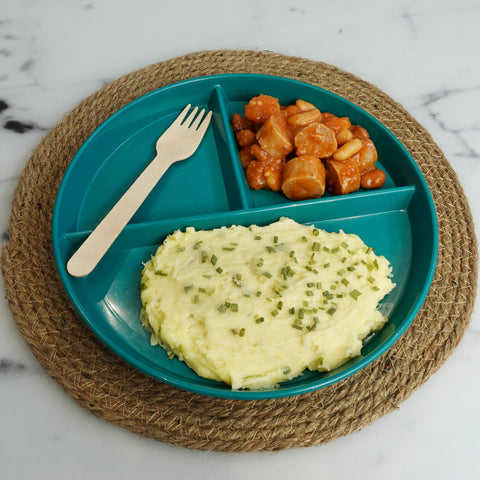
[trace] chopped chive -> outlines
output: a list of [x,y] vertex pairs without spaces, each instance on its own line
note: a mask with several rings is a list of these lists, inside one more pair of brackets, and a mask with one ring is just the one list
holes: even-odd
[[211,263],[214,265],[216,265],[218,258],[214,255],[212,255],[211,259]]
[[155,275],[160,276],[168,276],[168,274],[161,271],[161,270],[157,270],[153,273],[155,273]]
[[223,247],[222,250],[227,251],[234,251],[235,249],[235,247]]
[[179,246],[181,247],[177,247],[176,252],[181,252],[185,251],[185,247],[183,246]]
[[295,324],[290,325],[293,327],[291,328],[294,328],[298,330],[303,330],[303,327],[299,325]]
[[328,268],[330,265],[330,263],[325,263],[323,266],[323,268]]
[[264,317],[259,317],[255,319],[255,323],[259,324],[263,322],[264,322]]
[[371,283],[374,283],[375,282],[375,278],[371,276],[369,276],[368,278],[367,276],[367,281]]
[[374,249],[372,247],[368,247],[366,250],[367,255],[368,254],[371,253]]
[[262,293],[261,291],[258,291],[254,294],[258,297],[260,297]]
[[318,236],[319,234],[319,230],[315,228],[312,230],[312,235],[314,236]]
[[341,283],[345,285],[346,286],[350,285],[349,284],[349,281],[345,278],[344,277],[341,281]]
[[309,290],[305,292],[307,296],[314,296],[314,292],[310,290]]
[[225,303],[223,304],[221,304],[218,308],[218,309],[220,312],[221,313],[225,313],[227,311],[228,307]]
[[271,274],[268,272],[264,272],[262,275],[268,278],[272,278],[272,274]]
[[203,241],[199,241],[195,243],[193,247],[194,250],[195,248],[195,250],[199,248],[203,243]]
[[284,367],[283,373],[284,375],[288,375],[291,371],[290,367],[286,367],[285,369]]
[[371,288],[375,291],[379,291],[381,289],[379,287],[375,286],[374,286]]
[[346,249],[350,248],[349,247],[348,243],[347,243],[343,241],[341,244],[342,247]]
[[341,260],[342,263],[345,263],[347,259],[347,257],[343,257]]
[[328,309],[326,313],[329,315],[333,315],[336,311],[336,308],[334,307],[332,307]]
[[257,235],[253,237],[255,241],[256,240],[261,240],[262,238],[263,237]]
[[184,290],[186,293],[194,288],[194,286],[192,285],[187,285],[189,286],[184,286]]
[[350,296],[355,300],[359,299],[358,298],[361,294],[361,292],[360,292],[356,289],[355,289],[350,292],[349,293]]
[[238,335],[238,331],[234,328],[231,329],[232,334],[237,335]]
[[199,287],[198,291],[201,293],[206,293],[206,289],[202,287]]
[[270,253],[276,253],[277,251],[274,247],[270,246],[266,246],[266,250]]
[[223,270],[221,267],[217,267],[219,268],[216,268],[216,272],[220,274],[224,271]]
[[241,328],[239,332],[239,336],[242,337],[245,335],[245,328]]
[[202,251],[201,254],[201,263],[205,263],[207,261],[208,257],[208,253],[206,251]]
[[200,295],[196,294],[193,299],[193,303],[199,303],[199,296]]
[[328,252],[330,252],[330,248],[325,246],[324,248],[323,246],[323,251]]
[[312,245],[312,251],[317,252],[320,250],[320,243],[318,242],[314,242]]
[[321,282],[317,282],[316,284],[316,288],[319,289],[323,288],[322,287],[322,283]]
[[298,312],[298,315],[300,319],[303,319],[304,317],[305,310],[304,308],[300,308]]
[[293,307],[289,309],[289,314],[295,314],[295,308]]
[[305,236],[303,236],[301,237],[302,241],[307,242],[308,240],[309,239]]
[[309,282],[308,284],[307,282],[307,287],[311,288],[315,287],[315,283],[311,282]]
[[274,317],[278,316],[279,313],[277,309],[273,309],[275,310],[271,311],[271,315]]
[[230,308],[232,312],[238,312],[238,304],[234,303],[232,304],[231,304]]
[[354,266],[350,266],[345,269],[348,271],[354,271],[355,269],[355,267]]
[[280,311],[283,307],[283,302],[281,301],[280,300],[277,304],[278,311],[279,309]]
[[275,244],[278,243],[278,236],[274,236],[273,241]]
[[379,267],[378,262],[376,258],[373,262],[373,264],[376,270],[377,269],[378,271]]

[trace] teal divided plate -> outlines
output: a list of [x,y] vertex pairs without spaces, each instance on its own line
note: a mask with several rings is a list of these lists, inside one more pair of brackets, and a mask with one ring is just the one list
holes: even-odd
[[[434,273],[438,244],[438,236],[435,209],[427,184],[414,160],[396,137],[372,116],[349,101],[315,86],[279,77],[248,74],[226,74],[198,78],[173,84],[144,95],[118,111],[96,129],[78,151],[66,172],[57,195],[53,218],[53,246],[59,274],[72,303],[85,322],[104,344],[133,366],[158,380],[191,392],[223,398],[246,399],[266,399],[300,394],[324,387],[352,375],[376,359],[396,342],[415,317],[426,297]],[[273,389],[234,391],[224,384],[199,377],[184,362],[169,358],[161,347],[150,345],[150,337],[139,321],[140,308],[139,281],[143,266],[169,233],[189,226],[206,229],[232,225],[269,224],[283,216],[323,229],[357,234],[380,255],[384,255],[391,263],[396,287],[381,303],[380,310],[390,318],[383,329],[369,336],[364,342],[361,354],[336,370],[322,373],[310,371]],[[344,196],[326,196],[315,200],[292,202],[278,193],[250,190],[246,185],[229,119],[234,112],[242,113],[247,100],[260,93],[274,95],[285,105],[301,98],[314,104],[321,110],[348,117],[368,130],[379,154],[378,166],[386,172],[386,183],[380,190],[360,191]],[[66,263],[75,250],[154,156],[156,140],[188,103],[213,110],[213,120],[202,143],[191,159],[172,165],[94,271],[84,278],[73,278],[66,272]]]

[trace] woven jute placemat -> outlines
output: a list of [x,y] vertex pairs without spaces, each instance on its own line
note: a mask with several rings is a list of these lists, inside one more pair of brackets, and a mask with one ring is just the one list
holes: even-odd
[[[14,194],[9,229],[10,240],[2,249],[2,267],[9,306],[20,331],[41,365],[70,396],[98,417],[144,436],[192,449],[233,452],[289,449],[323,443],[358,430],[393,410],[438,369],[458,344],[469,322],[475,298],[477,278],[477,247],[470,209],[454,171],[427,131],[398,104],[377,88],[351,74],[325,63],[267,52],[245,51],[209,51],[194,53],[152,65],[119,78],[84,100],[42,140],[27,163]],[[270,74],[293,78],[325,88],[350,100],[375,116],[401,140],[420,167],[432,192],[438,217],[440,242],[437,268],[430,291],[422,309],[401,339],[386,353],[366,368],[345,380],[315,392],[282,399],[254,401],[215,399],[182,391],[152,379],[125,363],[100,343],[85,325],[68,300],[56,270],[51,242],[51,221],[56,193],[65,171],[80,146],[100,123],[130,101],[152,90],[183,79],[213,74],[236,72]]]

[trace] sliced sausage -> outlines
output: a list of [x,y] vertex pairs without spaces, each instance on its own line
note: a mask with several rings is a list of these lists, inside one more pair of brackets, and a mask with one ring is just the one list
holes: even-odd
[[342,162],[331,159],[326,159],[326,190],[332,195],[338,195],[347,194],[355,191],[360,188],[360,175],[357,162],[352,158]]
[[292,200],[300,200],[312,198],[318,198],[322,196],[325,190],[325,169],[320,159],[316,157],[308,155],[303,155],[292,159],[287,162],[284,169],[283,176],[282,190],[286,197]]
[[321,123],[312,123],[299,131],[295,136],[294,142],[295,144],[297,156],[306,155],[312,155],[321,158],[326,158],[332,155],[337,150],[337,143],[335,135],[335,132]]

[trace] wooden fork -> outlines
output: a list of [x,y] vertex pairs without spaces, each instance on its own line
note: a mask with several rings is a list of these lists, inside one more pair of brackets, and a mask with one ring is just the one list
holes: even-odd
[[192,105],[187,105],[176,119],[158,139],[156,143],[156,156],[87,238],[70,259],[67,264],[67,270],[72,276],[81,277],[90,274],[124,228],[166,171],[175,162],[189,158],[197,149],[202,140],[211,120],[212,112],[208,112],[204,119],[205,110],[201,110],[197,116],[198,106],[185,118]]

